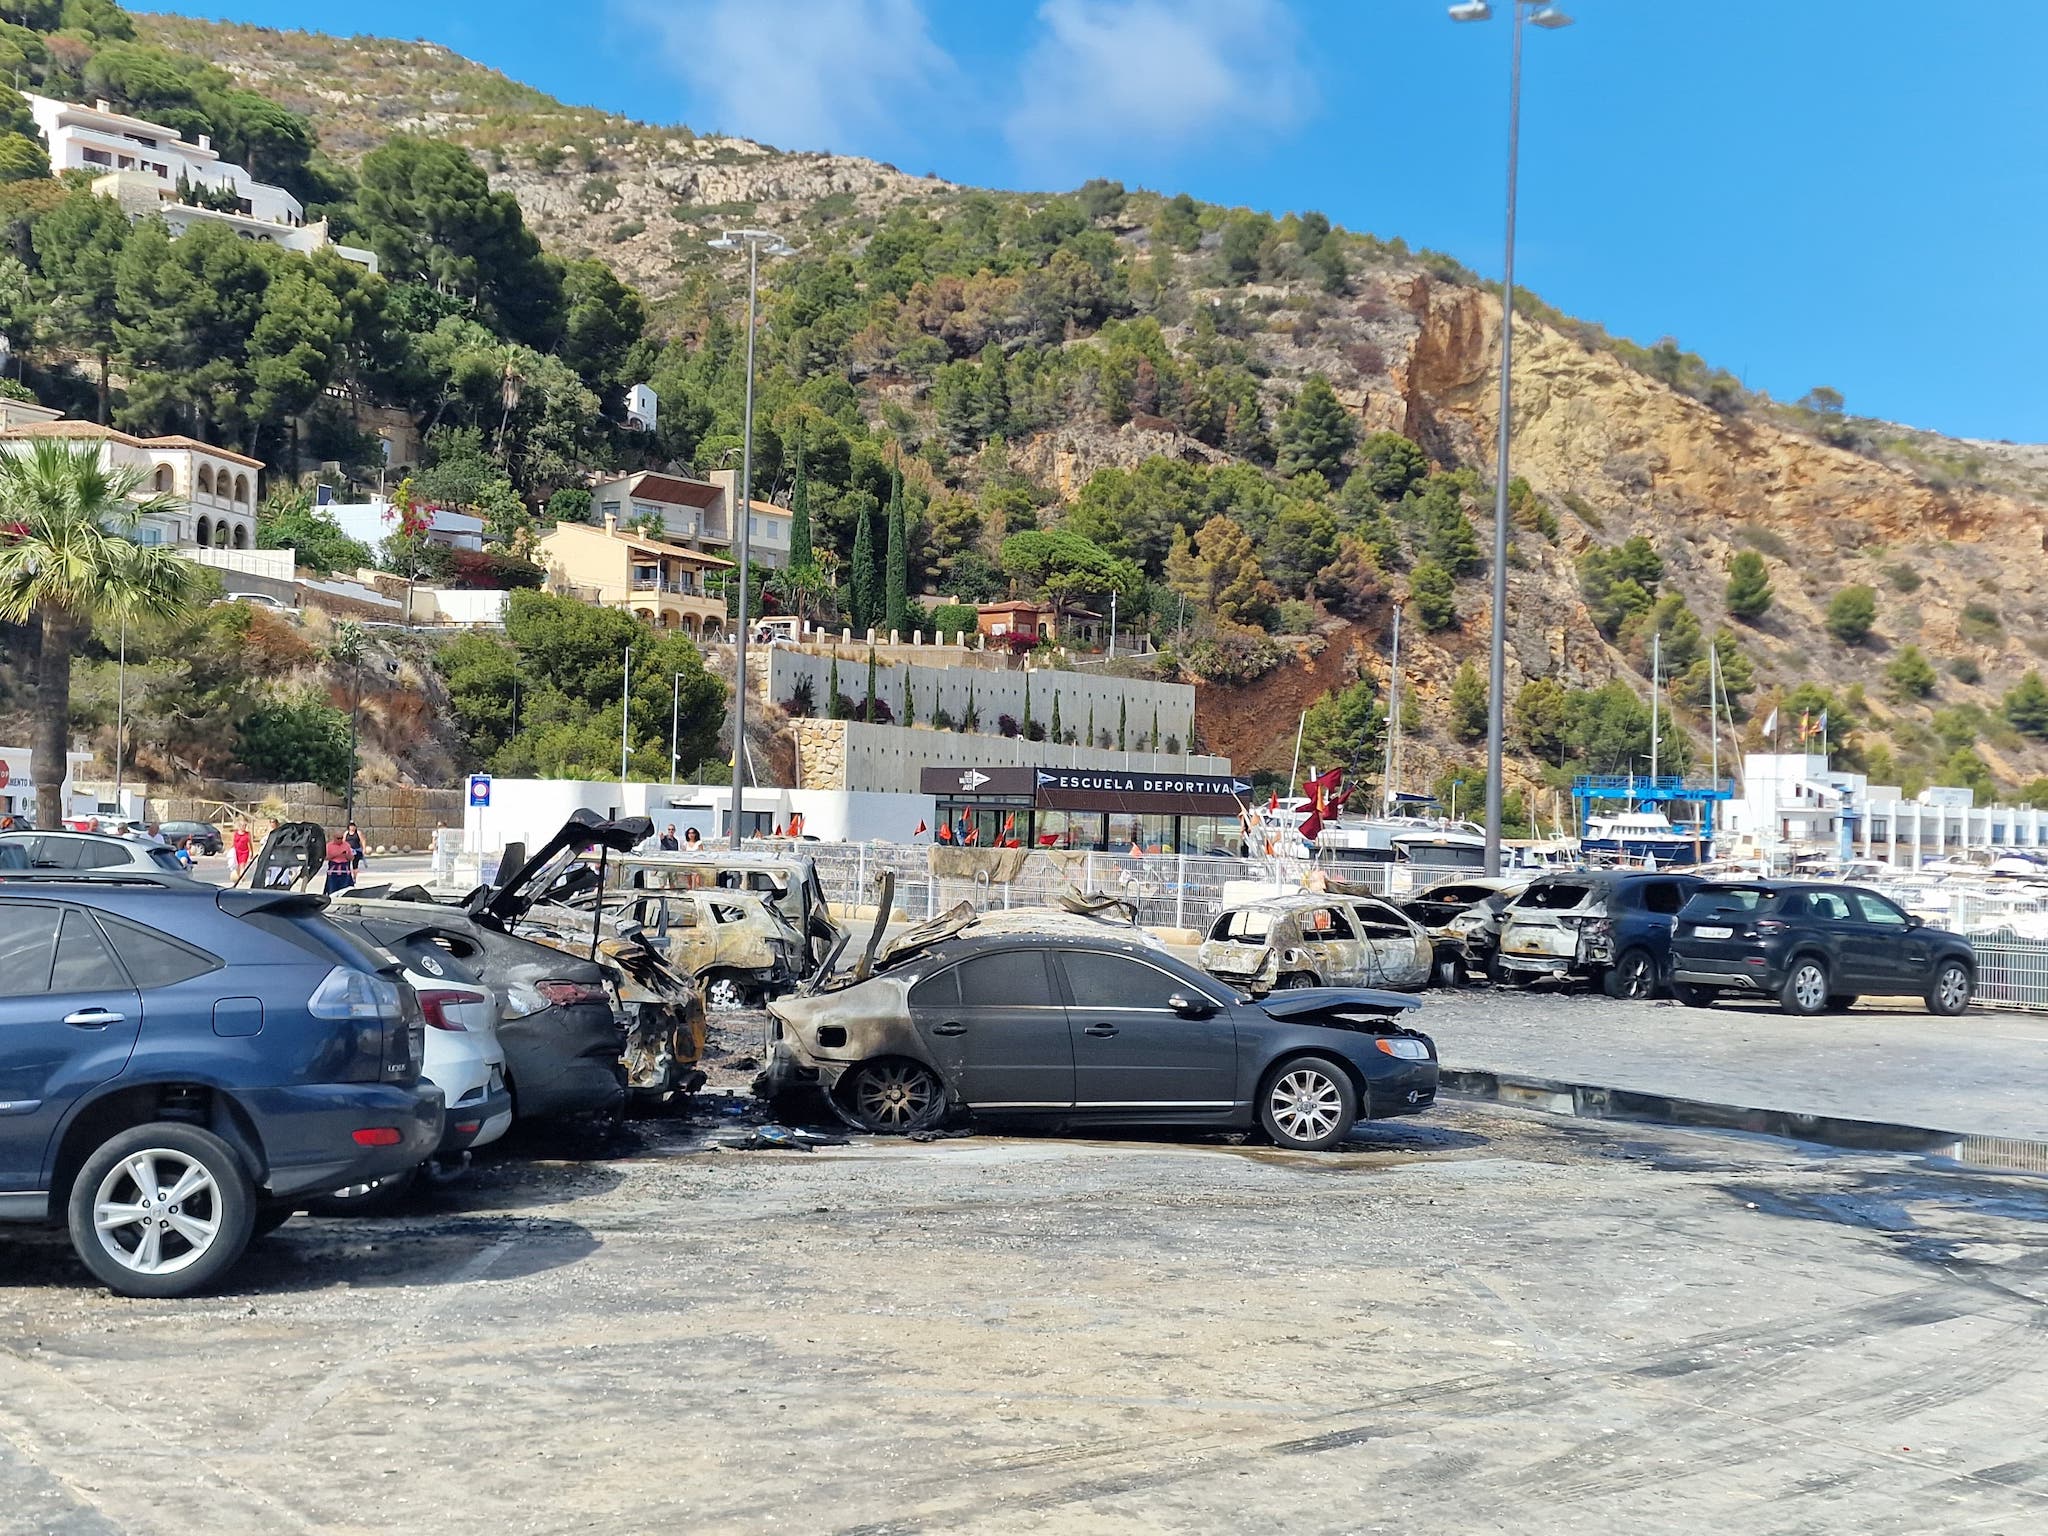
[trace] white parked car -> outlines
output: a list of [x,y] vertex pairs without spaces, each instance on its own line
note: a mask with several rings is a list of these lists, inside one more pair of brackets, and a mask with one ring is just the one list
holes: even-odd
[[422,1076],[441,1090],[445,1107],[443,1137],[432,1158],[418,1167],[371,1184],[351,1186],[308,1202],[306,1209],[316,1215],[374,1215],[392,1209],[410,1191],[421,1172],[446,1177],[466,1166],[470,1152],[502,1138],[514,1118],[503,1047],[497,1036],[497,996],[436,942],[430,927],[406,932],[404,925],[348,915],[345,908],[331,908],[326,915],[379,952],[392,955],[404,966],[404,979],[417,1003],[425,1025]]

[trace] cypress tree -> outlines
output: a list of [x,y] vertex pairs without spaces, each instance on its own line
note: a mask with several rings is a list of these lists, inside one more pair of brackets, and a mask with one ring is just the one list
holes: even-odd
[[868,659],[866,687],[866,698],[863,711],[863,719],[869,723],[873,723],[877,684],[877,662],[876,653],[871,646]]
[[1119,718],[1117,732],[1117,750],[1122,751],[1127,750],[1127,700],[1119,700]]
[[1024,686],[1022,716],[1021,723],[1024,735],[1028,738],[1029,734],[1029,729],[1032,723],[1032,714],[1029,675],[1028,670],[1024,676]]
[[884,587],[885,610],[883,629],[899,634],[907,634],[909,629],[908,601],[907,540],[902,476],[899,469],[892,478],[892,489],[887,518]]
[[792,512],[790,566],[795,571],[815,565],[808,480],[803,453],[803,440],[800,432],[795,443],[794,480],[791,497]]
[[1063,740],[1062,731],[1059,694],[1056,688],[1052,711],[1050,730],[1050,737],[1055,743]]
[[856,531],[852,558],[851,587],[851,606],[855,631],[863,636],[878,622],[877,577],[872,529],[872,508],[864,494],[856,513]]

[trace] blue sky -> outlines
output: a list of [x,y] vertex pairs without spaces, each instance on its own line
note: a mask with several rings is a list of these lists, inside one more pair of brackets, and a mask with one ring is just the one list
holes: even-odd
[[[2048,310],[2039,278],[2048,231],[2048,113],[2042,112],[2048,5],[1930,5],[1924,0],[1567,0],[1577,25],[1527,37],[1518,278],[1556,305],[1647,343],[1665,334],[1783,399],[1824,383],[1843,391],[1851,409],[1966,436],[2048,439]],[[553,0],[196,0],[161,7],[273,25],[433,39],[569,101],[798,147],[860,153],[968,183],[1023,188],[1070,187],[1092,175],[1278,212],[1316,206],[1344,225],[1446,250],[1491,277],[1499,274],[1509,27],[1452,25],[1438,0],[587,0],[580,13]]]

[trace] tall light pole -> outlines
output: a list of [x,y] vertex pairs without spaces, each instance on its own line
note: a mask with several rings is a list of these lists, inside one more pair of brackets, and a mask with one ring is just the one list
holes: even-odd
[[122,801],[125,761],[125,611],[120,620],[119,660],[117,674],[116,769],[114,788],[115,813],[118,818],[126,819]]
[[671,772],[669,781],[672,788],[677,784],[677,760],[679,753],[679,690],[680,680],[684,673],[677,672],[672,675],[672,714],[670,756]]
[[738,596],[735,641],[736,660],[730,846],[735,852],[741,848],[741,806],[746,777],[745,726],[748,683],[746,654],[749,620],[749,582],[752,436],[755,371],[755,348],[759,256],[794,255],[794,249],[771,231],[746,229],[726,231],[719,239],[708,242],[711,249],[730,252],[744,249],[748,256],[748,297],[742,469],[739,505],[734,514],[738,580]]
[[629,766],[630,678],[633,646],[624,647],[623,657],[620,790],[619,816],[625,816]]
[[[1498,876],[1501,870],[1507,569],[1509,534],[1508,478],[1511,423],[1512,331],[1522,49],[1524,21],[1550,30],[1570,25],[1572,19],[1546,0],[1506,0],[1513,10],[1502,305],[1501,352],[1492,582],[1484,868],[1487,875]],[[1448,8],[1450,17],[1459,23],[1489,20],[1493,9],[1487,0],[1465,0]]]

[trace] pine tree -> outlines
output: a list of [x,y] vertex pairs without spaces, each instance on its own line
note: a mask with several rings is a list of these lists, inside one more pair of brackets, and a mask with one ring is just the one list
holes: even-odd
[[900,470],[892,478],[892,492],[887,514],[884,629],[895,634],[907,634],[909,627],[907,550],[905,513],[902,476]]
[[851,607],[855,631],[863,636],[878,622],[878,583],[872,529],[872,506],[864,495],[856,509],[856,531],[852,558],[851,585]]
[[2007,720],[2012,727],[2023,734],[2037,738],[2048,737],[2048,691],[2038,671],[2030,670],[2004,698],[2003,707]]
[[1306,381],[1293,405],[1281,414],[1278,424],[1278,473],[1288,477],[1311,472],[1319,473],[1333,486],[1341,484],[1345,476],[1344,458],[1357,441],[1357,430],[1350,416],[1323,375],[1315,374]]
[[791,533],[790,566],[793,570],[805,569],[816,564],[813,546],[808,475],[805,467],[803,438],[799,431],[795,445],[794,479],[791,497]]
[[1454,679],[1450,695],[1451,731],[1459,741],[1471,743],[1487,735],[1489,692],[1474,664],[1468,660],[1460,668]]
[[1752,623],[1770,609],[1774,597],[1763,556],[1754,550],[1744,550],[1737,553],[1731,563],[1725,591],[1725,600],[1732,616]]
[[1425,628],[1433,632],[1448,628],[1456,623],[1455,586],[1450,573],[1433,560],[1424,560],[1415,567],[1410,580],[1410,594],[1417,616]]

